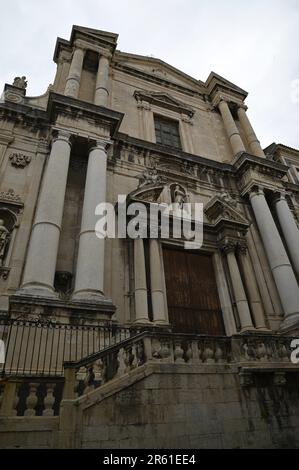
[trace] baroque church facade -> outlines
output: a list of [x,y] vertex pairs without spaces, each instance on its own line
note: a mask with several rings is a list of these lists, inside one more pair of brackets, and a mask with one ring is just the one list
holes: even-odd
[[[277,143],[263,150],[246,113],[247,92],[212,71],[205,83],[193,78],[158,59],[117,51],[117,34],[74,26],[69,40],[58,38],[53,58],[58,67],[54,82],[41,97],[26,96],[26,77],[17,77],[11,85],[6,83],[0,106],[0,340],[5,351],[0,382],[0,447],[127,448],[200,448],[297,447],[299,422],[298,367],[291,343],[299,332],[299,150]],[[160,203],[187,202],[203,204],[203,245],[197,250],[185,249],[185,240],[162,236],[157,226],[157,237],[100,239],[95,234],[97,204],[108,202],[117,209],[118,195],[125,195],[128,202],[143,203],[146,207]]]

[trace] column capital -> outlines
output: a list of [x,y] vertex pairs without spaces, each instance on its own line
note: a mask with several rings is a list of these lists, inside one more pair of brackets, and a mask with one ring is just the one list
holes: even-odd
[[237,243],[237,249],[238,253],[243,254],[241,255],[246,255],[248,250],[248,246],[246,240],[242,240]]
[[112,54],[109,50],[105,49],[102,49],[102,48],[99,50],[100,60],[102,56],[103,57],[109,60],[111,60],[112,56]]
[[234,240],[224,240],[220,246],[220,250],[226,255],[230,253],[235,253],[237,246],[237,242]]
[[94,150],[101,150],[105,152],[106,152],[113,143],[110,139],[100,139],[92,142],[92,144],[89,150],[89,153]]
[[79,40],[77,40],[74,42],[74,46],[73,53],[77,50],[81,50],[81,51],[85,52],[87,49],[86,45]]
[[53,138],[52,143],[53,143],[59,140],[61,141],[65,141],[67,143],[71,146],[72,146],[73,135],[70,131],[62,129],[57,128],[53,128],[52,132],[53,134]]
[[246,103],[238,103],[237,105],[237,109],[238,111],[241,110],[246,112],[248,109],[247,105],[244,104]]
[[248,189],[248,194],[250,201],[253,197],[258,196],[264,196],[264,188],[260,185],[255,185]]
[[288,194],[285,190],[279,190],[281,191],[274,192],[273,195],[273,203],[274,205],[279,202],[282,201],[288,202],[286,200],[286,198]]

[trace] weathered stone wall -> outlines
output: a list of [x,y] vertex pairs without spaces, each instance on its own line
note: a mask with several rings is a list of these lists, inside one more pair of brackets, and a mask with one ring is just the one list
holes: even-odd
[[290,374],[287,378],[287,384],[281,387],[273,384],[273,377],[269,374],[256,377],[254,386],[247,388],[241,388],[238,374],[222,369],[209,373],[195,373],[195,369],[188,373],[180,371],[180,367],[161,366],[161,373],[156,373],[83,410],[82,427],[82,448],[264,448],[274,448],[295,447],[299,445],[298,431],[299,427],[299,382],[297,374]]
[[44,418],[46,417],[15,417],[4,418],[0,417],[0,449],[18,448],[27,449],[50,449],[56,447],[56,440],[59,421],[58,417]]

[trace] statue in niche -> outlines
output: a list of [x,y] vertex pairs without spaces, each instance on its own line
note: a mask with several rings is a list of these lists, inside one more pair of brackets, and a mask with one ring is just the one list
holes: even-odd
[[20,88],[25,90],[27,87],[27,81],[25,76],[21,76],[23,77],[15,77],[14,81],[13,82],[13,86],[16,87]]
[[6,228],[5,223],[3,219],[0,219],[0,266],[4,266],[3,265],[10,239],[10,231]]
[[173,192],[173,202],[179,205],[177,206],[182,209],[184,203],[187,203],[187,196],[185,190],[182,189],[180,185],[176,185]]

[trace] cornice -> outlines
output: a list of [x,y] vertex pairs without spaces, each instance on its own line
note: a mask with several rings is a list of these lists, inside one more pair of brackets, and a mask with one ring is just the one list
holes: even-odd
[[8,101],[0,103],[0,119],[6,119],[22,125],[22,126],[29,127],[36,131],[42,129],[47,128],[49,124],[48,116],[46,111],[21,103],[16,103]]
[[196,96],[199,97],[205,101],[209,101],[208,95],[195,90],[173,82],[161,77],[150,74],[146,72],[120,63],[121,62],[113,61],[113,68],[128,74],[147,81],[153,83],[159,84],[160,86],[175,90],[192,97]]
[[257,167],[267,169],[270,171],[276,171],[276,176],[281,178],[287,174],[289,169],[286,165],[272,160],[264,159],[252,155],[244,152],[236,156],[236,157],[232,163],[232,165],[237,173],[238,174],[242,173],[242,172],[247,170],[249,167],[253,168]]
[[55,122],[57,114],[61,112],[87,119],[91,119],[97,122],[105,123],[110,126],[112,138],[116,134],[123,118],[124,114],[110,109],[79,100],[63,95],[52,92],[50,92],[47,111],[50,122]]
[[179,149],[174,148],[170,147],[166,147],[158,144],[131,137],[126,134],[119,133],[115,136],[115,140],[124,144],[130,145],[134,147],[139,150],[149,151],[158,155],[171,157],[175,157],[181,160],[216,170],[233,174],[235,171],[232,165],[225,163],[214,161],[210,159],[204,157],[191,154],[185,152]]
[[157,106],[169,109],[186,115],[192,118],[195,112],[191,107],[173,97],[167,93],[163,92],[150,92],[143,90],[137,90],[134,92],[134,96],[137,102],[140,103],[144,102],[156,105]]

